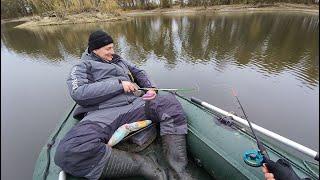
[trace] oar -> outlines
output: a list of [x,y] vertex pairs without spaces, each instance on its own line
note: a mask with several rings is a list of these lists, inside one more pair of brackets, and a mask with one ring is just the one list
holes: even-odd
[[[313,158],[317,161],[319,161],[319,153],[311,149],[293,141],[280,135],[261,127],[253,123],[251,124],[253,129],[267,136],[291,147]],[[208,103],[193,97],[191,99],[192,103],[193,102],[209,109],[215,112],[217,112],[223,115],[227,116],[231,116],[235,121],[248,127],[249,125],[247,121],[226,111],[223,110]]]

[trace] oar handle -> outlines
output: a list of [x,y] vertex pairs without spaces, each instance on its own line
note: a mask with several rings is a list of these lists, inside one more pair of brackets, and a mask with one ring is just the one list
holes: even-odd
[[197,104],[202,105],[203,100],[202,102],[201,100],[194,97],[191,97],[191,101]]

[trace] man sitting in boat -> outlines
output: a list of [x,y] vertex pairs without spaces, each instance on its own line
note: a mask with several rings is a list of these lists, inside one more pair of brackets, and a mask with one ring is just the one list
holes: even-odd
[[[72,97],[79,106],[74,115],[75,118],[83,119],[70,130],[60,142],[57,148],[54,160],[56,164],[62,168],[62,170],[74,176],[92,179],[132,176],[140,175],[148,179],[188,179],[192,178],[186,170],[187,162],[186,140],[187,128],[187,121],[181,105],[177,100],[174,95],[169,93],[164,95],[158,94],[154,90],[150,89],[147,93],[149,97],[145,99],[133,94],[137,89],[134,83],[144,88],[155,88],[156,86],[150,81],[145,72],[134,65],[126,61],[114,53],[113,44],[113,39],[105,31],[99,30],[90,34],[87,50],[83,54],[81,58],[81,62],[73,67],[67,82],[68,88]],[[155,162],[150,158],[140,155],[119,150],[111,147],[106,144],[116,129],[124,124],[139,121],[139,120],[149,119],[160,124],[160,133],[164,156],[169,165],[170,169],[167,173]]]

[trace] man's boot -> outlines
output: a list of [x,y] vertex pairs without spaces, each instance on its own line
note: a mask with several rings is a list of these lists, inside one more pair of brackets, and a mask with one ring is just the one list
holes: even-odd
[[119,150],[115,149],[112,149],[111,154],[103,171],[102,175],[100,179],[107,178],[127,177],[134,176],[142,176],[146,178],[146,179],[159,180],[167,180],[166,175],[164,170],[160,167],[156,161],[149,157],[144,156]]
[[163,151],[165,158],[167,161],[169,165],[169,180],[176,179],[182,180],[186,180],[193,179],[191,175],[186,170],[187,162],[188,164],[186,145],[186,135],[163,135],[162,138]]

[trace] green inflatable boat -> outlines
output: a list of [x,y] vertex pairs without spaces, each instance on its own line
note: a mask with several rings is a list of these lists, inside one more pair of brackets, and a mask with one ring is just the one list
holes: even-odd
[[[177,99],[181,102],[188,119],[188,134],[187,136],[189,161],[187,170],[191,172],[194,178],[201,180],[212,179],[232,180],[251,179],[255,179],[264,180],[264,175],[259,167],[253,166],[244,161],[247,152],[251,150],[257,150],[256,142],[252,135],[252,133],[248,126],[247,122],[243,119],[207,103],[194,98],[190,99],[176,93]],[[266,148],[271,159],[275,161],[281,158],[288,160],[292,165],[295,171],[301,178],[308,177],[312,179],[319,179],[319,164],[318,153],[310,149],[252,123],[253,129]],[[53,160],[56,148],[59,142],[64,136],[78,121],[72,117],[73,112],[76,106],[75,104],[58,125],[54,131],[50,136],[46,145],[42,148],[35,166],[33,177],[34,180],[66,180],[80,179],[64,173],[58,166],[56,166]],[[158,159],[160,165],[166,168],[166,164],[163,161],[158,135],[154,140],[145,147],[141,148],[136,148],[136,153],[153,156]],[[119,145],[119,147],[127,147],[131,144],[126,142],[125,138]],[[140,177],[125,178],[128,179],[144,179]]]

